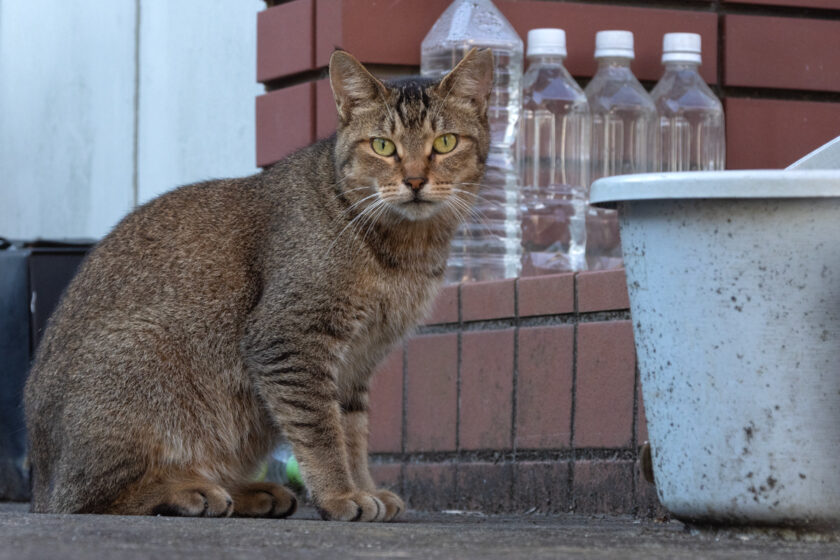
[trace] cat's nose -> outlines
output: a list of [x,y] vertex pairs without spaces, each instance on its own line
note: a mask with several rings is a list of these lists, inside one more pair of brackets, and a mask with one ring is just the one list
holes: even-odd
[[404,182],[412,191],[417,192],[421,190],[423,186],[427,183],[427,179],[424,177],[408,177],[404,179]]

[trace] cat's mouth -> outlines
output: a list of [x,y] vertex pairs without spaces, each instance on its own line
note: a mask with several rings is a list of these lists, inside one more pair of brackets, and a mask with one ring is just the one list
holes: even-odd
[[438,202],[434,200],[427,199],[419,192],[414,192],[412,198],[402,204],[412,207],[434,206],[438,204]]
[[412,198],[400,202],[397,207],[404,216],[411,220],[420,220],[429,218],[436,213],[440,204],[438,201],[426,199],[417,192]]
[[437,201],[428,199],[429,198],[424,197],[422,192],[418,190],[414,192],[411,196],[412,197],[401,204],[410,206],[414,205],[433,205],[437,204]]

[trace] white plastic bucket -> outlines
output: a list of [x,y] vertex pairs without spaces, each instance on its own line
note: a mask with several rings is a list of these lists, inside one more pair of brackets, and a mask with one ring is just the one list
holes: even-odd
[[666,508],[684,520],[706,523],[836,526],[840,523],[840,171],[725,171],[630,175],[599,180],[592,185],[591,203],[618,209],[633,324],[658,497]]

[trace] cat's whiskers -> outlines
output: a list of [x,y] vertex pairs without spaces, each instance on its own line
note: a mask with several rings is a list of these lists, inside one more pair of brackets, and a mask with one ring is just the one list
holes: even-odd
[[469,210],[466,206],[459,203],[464,201],[459,201],[455,199],[448,199],[444,202],[444,206],[449,209],[451,213],[454,217],[458,225],[464,223],[469,216]]
[[351,175],[346,175],[338,180],[332,183],[333,189],[338,191],[334,198],[337,198],[341,196],[345,193],[352,192],[356,190],[362,190],[366,188],[371,188],[375,185],[370,185],[364,184],[359,186],[352,189],[343,190],[341,187],[346,183],[356,178]]
[[457,210],[460,221],[464,221],[468,216],[472,215],[476,212],[474,208],[471,204],[460,198],[452,197],[446,200],[446,202],[453,210]]
[[381,193],[375,192],[374,193],[363,198],[357,201],[351,205],[342,212],[344,214],[349,214],[354,209],[361,204],[370,199],[381,195],[379,194]]
[[[366,218],[371,209],[379,205],[379,203],[385,203],[380,199],[366,207],[359,213],[349,221],[339,233],[330,245],[326,252],[328,256],[341,237],[355,222]],[[378,195],[380,193],[375,193],[356,203],[357,204]]]
[[[354,258],[362,251],[368,234],[372,226],[381,215],[385,211],[389,205],[387,201],[380,199],[365,209],[363,213],[365,217],[355,228],[354,232],[358,240],[353,253]],[[362,230],[366,230],[360,240],[359,235]]]
[[363,213],[364,217],[357,225],[355,233],[357,235],[366,227],[380,207],[386,204],[385,200],[381,199],[376,201],[364,209]]
[[[358,240],[353,251],[354,258],[362,249],[370,232],[378,219],[387,211],[390,206],[388,202],[380,197],[380,198],[364,208],[342,231],[339,236],[349,227],[353,225],[354,234]],[[364,232],[359,239],[360,234],[364,229]],[[338,236],[334,242],[338,241]]]
[[[337,193],[331,200],[335,200],[340,197],[349,193],[350,193],[362,190],[366,190],[372,188],[369,184],[364,186],[358,187],[351,189],[343,190]],[[339,186],[339,183],[336,183],[336,186]]]
[[[496,209],[505,209],[505,205],[499,203],[488,199],[474,192],[459,189],[453,186],[451,191],[465,194],[473,197],[473,203],[468,203],[462,199],[457,199],[461,202],[466,204],[469,208],[470,215],[475,218],[485,231],[491,235],[496,235],[492,231],[485,213],[478,208],[475,204],[476,199]],[[484,186],[482,184],[476,183],[455,183],[455,184]]]
[[332,186],[337,188],[341,186],[352,178],[352,177],[348,175],[349,176],[345,176],[338,180],[333,183]]
[[[486,215],[472,204],[461,198],[457,197],[450,197],[445,200],[445,204],[449,206],[459,223],[465,223],[467,218],[472,217],[489,235],[494,235],[489,225]],[[467,191],[463,191],[459,189],[452,189],[458,191],[468,194],[474,194]]]
[[377,205],[376,211],[372,211],[370,219],[368,221],[368,225],[362,238],[357,251],[361,249],[361,248],[365,243],[368,235],[379,219],[388,209],[389,205],[385,200],[380,200],[381,204]]
[[456,188],[454,185],[469,186],[473,186],[486,187],[486,185],[479,183],[472,183],[461,182],[457,183],[452,183],[452,190],[456,192],[467,194],[484,203],[494,206],[498,208],[505,208],[505,205],[499,203],[499,202],[488,199],[478,193]]
[[459,197],[455,197],[458,201],[466,204],[474,215],[484,218],[486,217],[475,205],[475,201],[480,201],[486,204],[501,209],[505,206],[480,195],[478,193],[469,191],[455,187],[454,185],[479,185],[476,183],[453,183],[449,185],[452,192],[463,194],[471,197],[471,200],[468,202]]

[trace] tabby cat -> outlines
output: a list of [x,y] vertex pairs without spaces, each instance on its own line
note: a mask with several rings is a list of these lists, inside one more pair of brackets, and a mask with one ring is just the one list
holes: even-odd
[[147,203],[124,218],[85,260],[48,325],[26,386],[25,401],[33,480],[33,512],[285,517],[297,509],[294,494],[279,485],[253,481],[260,464],[284,437],[291,443],[314,502],[325,520],[390,521],[406,507],[396,494],[375,487],[367,465],[368,387],[373,367],[424,316],[442,280],[451,238],[477,193],[489,145],[487,107],[492,78],[492,53],[474,49],[440,82],[418,78],[382,83],[344,50],[333,53],[328,70],[339,117],[338,133],[251,177],[186,185]]

